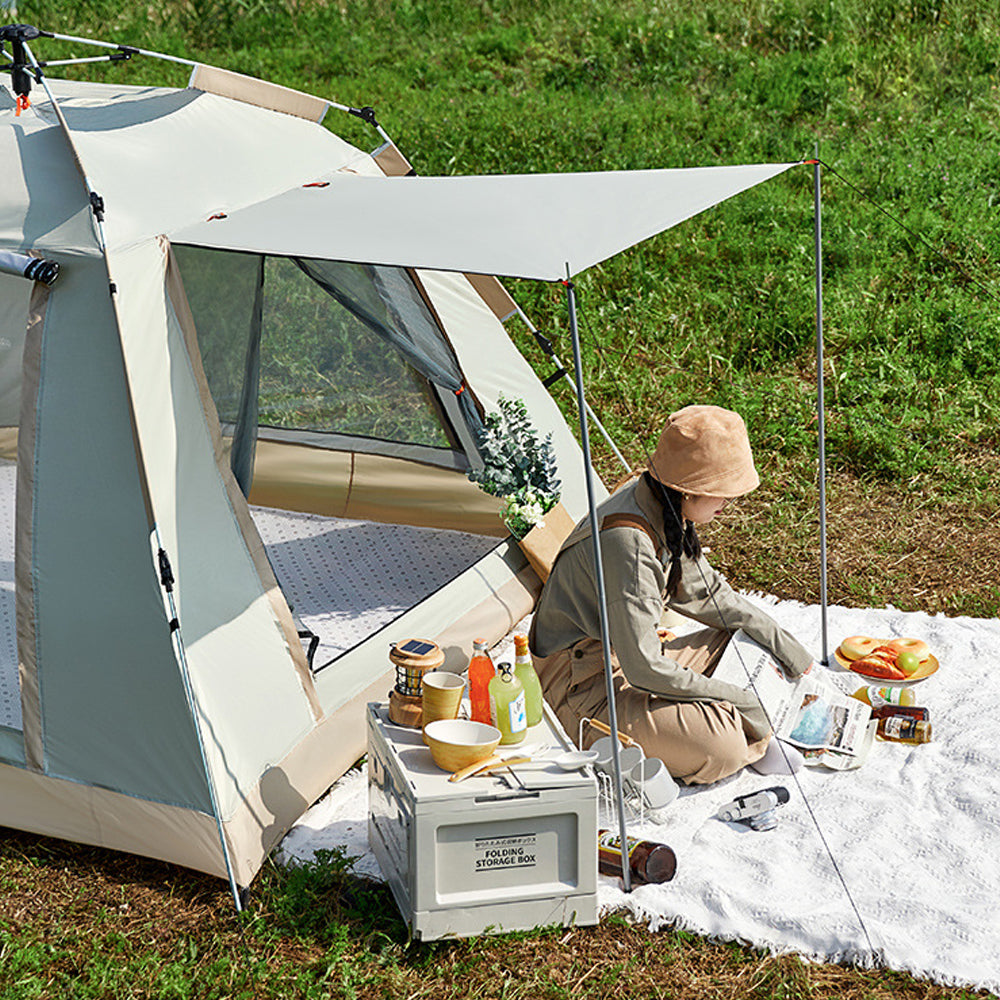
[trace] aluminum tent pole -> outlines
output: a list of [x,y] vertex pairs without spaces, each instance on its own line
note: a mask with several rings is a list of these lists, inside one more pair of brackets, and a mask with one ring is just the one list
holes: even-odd
[[[575,383],[573,378],[567,371],[547,340],[542,335],[522,309],[515,302],[515,307],[519,317],[551,360],[557,366],[557,370],[568,383],[575,388]],[[588,402],[586,408],[590,419],[600,431],[606,442],[627,472],[632,472],[632,466],[624,456],[607,430]],[[543,382],[548,388],[551,378]]]
[[619,831],[624,892],[631,892],[631,873],[629,863],[623,785],[621,770],[616,706],[611,664],[607,604],[591,458],[582,364],[574,291],[569,264],[567,262],[565,280],[573,353],[578,410],[594,559],[610,729],[612,734],[611,742],[614,784],[619,823]]
[[817,378],[818,459],[819,469],[820,535],[821,562],[820,571],[822,645],[822,663],[829,666],[827,618],[827,546],[826,491],[825,418],[824,383],[822,258],[821,193],[821,163],[818,156],[814,162],[814,220]]

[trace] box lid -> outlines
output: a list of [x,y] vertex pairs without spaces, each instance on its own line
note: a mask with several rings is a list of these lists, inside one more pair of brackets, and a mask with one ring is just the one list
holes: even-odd
[[[597,788],[596,780],[590,770],[564,771],[551,761],[541,760],[457,782],[449,782],[450,775],[435,764],[419,730],[398,726],[390,722],[386,705],[371,703],[369,707],[371,721],[381,735],[418,802],[451,800],[458,804],[467,804],[471,799],[535,796],[541,792],[563,792],[581,797],[596,797]],[[509,756],[528,756],[544,750],[546,757],[573,747],[547,706],[542,721],[530,729],[523,744],[498,748],[498,753]]]

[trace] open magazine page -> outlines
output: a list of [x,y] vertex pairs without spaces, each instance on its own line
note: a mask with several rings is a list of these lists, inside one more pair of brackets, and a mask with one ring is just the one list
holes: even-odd
[[[869,731],[870,707],[850,696],[824,667],[817,666],[807,675],[793,681],[788,679],[770,653],[740,630],[735,633],[712,676],[741,687],[753,689],[768,715],[777,736],[806,751],[832,751],[839,755],[855,756],[872,745]],[[833,758],[822,762],[835,767]],[[839,767],[847,766],[842,760]]]

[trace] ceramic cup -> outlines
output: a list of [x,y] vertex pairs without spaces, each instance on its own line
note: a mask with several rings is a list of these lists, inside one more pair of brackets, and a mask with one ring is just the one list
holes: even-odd
[[422,680],[422,728],[434,721],[445,719],[455,719],[458,715],[465,684],[463,677],[453,673],[444,671],[431,671],[424,674]]
[[631,788],[649,809],[660,809],[671,803],[679,795],[679,787],[661,759],[653,757],[642,760],[628,773],[628,782]]
[[[593,765],[597,770],[610,776],[614,774],[612,737],[602,737],[592,744],[591,749],[598,752],[598,756]],[[637,746],[626,747],[619,744],[619,760],[622,774],[626,779],[631,772],[643,759],[643,750]]]

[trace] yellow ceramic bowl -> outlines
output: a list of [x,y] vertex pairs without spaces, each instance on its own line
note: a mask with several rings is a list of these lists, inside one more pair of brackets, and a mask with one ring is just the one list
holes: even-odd
[[488,758],[498,746],[501,736],[500,730],[492,726],[468,720],[446,719],[430,722],[423,731],[434,762],[445,771],[455,772],[469,765]]

